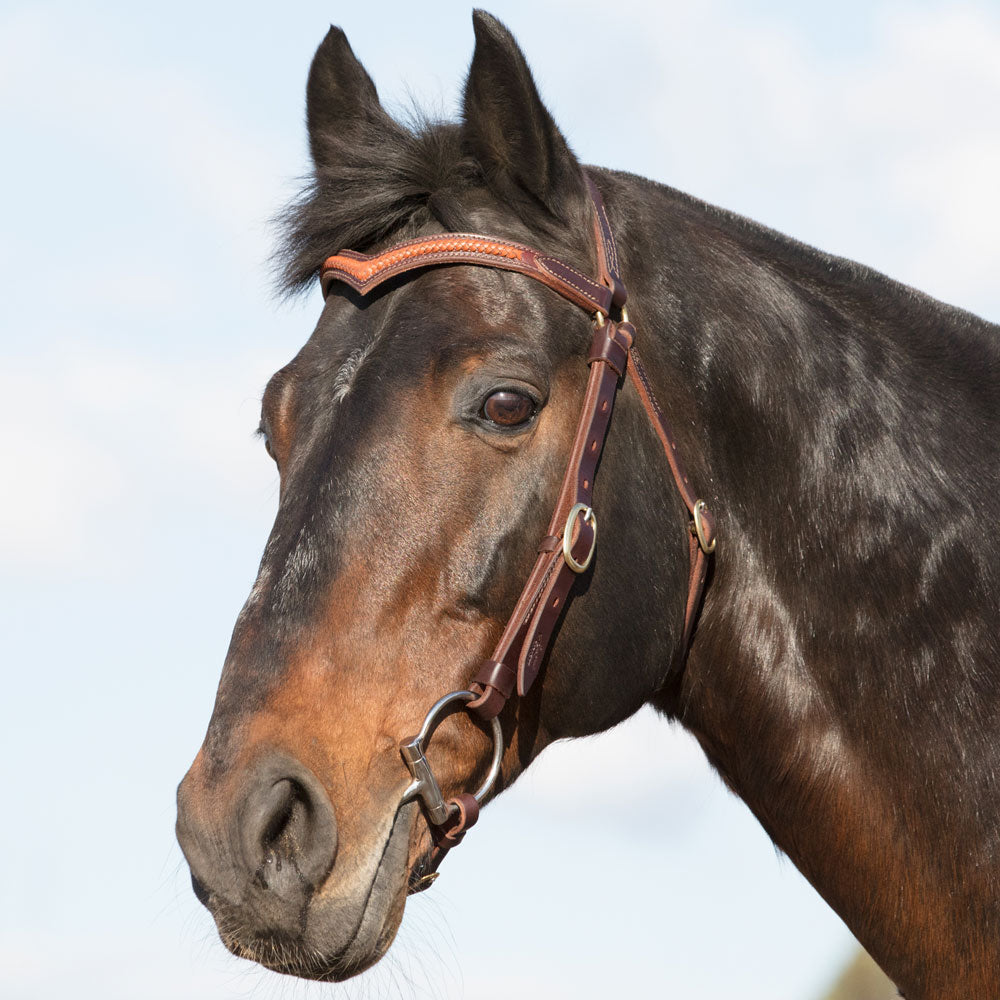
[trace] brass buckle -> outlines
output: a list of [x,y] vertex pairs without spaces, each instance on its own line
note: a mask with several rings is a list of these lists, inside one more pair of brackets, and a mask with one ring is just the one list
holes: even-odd
[[[566,563],[572,571],[578,574],[583,573],[589,567],[596,549],[597,531],[596,516],[592,508],[578,502],[571,509],[567,517],[563,533],[563,555]],[[593,537],[590,550],[586,557],[583,561],[577,561],[572,554],[572,528],[577,516],[582,513],[584,523],[590,523],[593,528]]]
[[695,504],[692,512],[693,524],[693,529],[702,550],[706,555],[710,555],[716,548],[717,539],[713,538],[709,541],[704,518],[704,514],[708,509],[706,502],[699,499]]

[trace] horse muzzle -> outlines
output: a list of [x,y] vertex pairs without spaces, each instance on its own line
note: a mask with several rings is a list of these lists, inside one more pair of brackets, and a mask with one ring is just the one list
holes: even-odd
[[283,973],[321,980],[340,980],[360,972],[381,957],[397,929],[405,897],[407,850],[417,806],[404,806],[378,823],[371,848],[341,859],[335,810],[321,781],[305,765],[284,753],[270,752],[224,790],[205,782],[196,764],[178,788],[177,836],[191,870],[195,894],[214,916],[222,941],[232,953]]

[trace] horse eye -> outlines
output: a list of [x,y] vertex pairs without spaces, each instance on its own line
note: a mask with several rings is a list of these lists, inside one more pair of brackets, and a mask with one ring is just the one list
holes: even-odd
[[270,438],[262,423],[256,430],[256,435],[263,439],[264,448],[269,456],[277,463],[277,457],[271,444]]
[[521,393],[510,390],[501,390],[491,394],[483,404],[482,413],[487,420],[502,427],[513,427],[525,423],[535,415],[536,405],[533,399]]

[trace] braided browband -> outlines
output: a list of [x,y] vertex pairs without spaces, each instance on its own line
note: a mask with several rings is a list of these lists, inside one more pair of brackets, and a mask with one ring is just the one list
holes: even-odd
[[565,262],[517,243],[473,234],[445,233],[401,242],[372,257],[346,249],[327,259],[321,268],[321,285],[325,296],[334,281],[342,281],[363,295],[392,277],[415,269],[450,263],[482,266],[525,274],[547,285],[589,312],[608,312],[614,297],[611,289],[594,281]]

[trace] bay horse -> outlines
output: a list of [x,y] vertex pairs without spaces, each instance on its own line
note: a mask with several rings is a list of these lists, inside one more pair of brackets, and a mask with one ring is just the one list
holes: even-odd
[[287,216],[283,254],[286,287],[300,290],[322,275],[324,308],[309,342],[266,385],[260,430],[280,473],[280,505],[255,584],[235,627],[205,741],[179,789],[177,831],[198,894],[230,950],[286,974],[340,981],[374,964],[391,945],[409,892],[425,888],[486,799],[511,783],[551,741],[605,731],[648,704],[691,730],[722,777],[910,1000],[1000,996],[1000,543],[988,528],[1000,519],[1000,328],[876,274],[639,177],[580,165],[544,106],[519,47],[500,22],[479,11],[461,122],[401,126],[383,110],[372,81],[335,27],[318,48],[307,81],[307,116],[314,180]]

